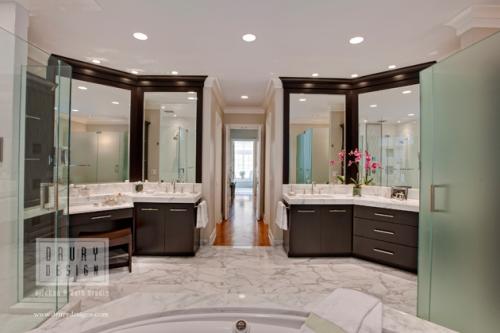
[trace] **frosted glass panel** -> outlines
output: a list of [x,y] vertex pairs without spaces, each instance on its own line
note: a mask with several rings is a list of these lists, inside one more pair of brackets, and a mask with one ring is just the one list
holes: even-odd
[[498,129],[500,122],[500,34],[497,34],[445,60],[422,73],[423,100],[422,121],[422,161],[423,165],[421,199],[420,232],[419,315],[461,332],[497,332],[500,326],[500,294],[498,290],[500,279],[500,267],[498,257],[500,250],[500,207],[498,200],[500,154],[500,137]]

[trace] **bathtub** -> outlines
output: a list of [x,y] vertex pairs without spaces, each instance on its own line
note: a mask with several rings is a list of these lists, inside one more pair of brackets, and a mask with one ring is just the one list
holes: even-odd
[[[215,307],[213,308],[198,308],[182,310],[176,310],[144,315],[125,319],[92,328],[81,333],[234,333],[238,332],[259,333],[291,333],[298,332],[309,314],[308,312],[272,308],[236,307]],[[237,325],[242,329],[238,330]],[[242,327],[246,326],[246,330]]]

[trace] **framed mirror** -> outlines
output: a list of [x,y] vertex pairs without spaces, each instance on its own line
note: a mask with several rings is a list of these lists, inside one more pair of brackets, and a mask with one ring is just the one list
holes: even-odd
[[121,182],[129,179],[129,143],[131,92],[130,90],[74,79],[72,83],[71,138],[71,158],[70,183],[75,184]]
[[184,92],[144,92],[144,136],[143,179],[152,182],[170,182],[193,183],[197,181],[197,161],[201,152],[197,144],[198,133],[201,129],[201,121],[197,122],[198,108],[198,95],[196,91],[188,91]]
[[291,93],[289,97],[289,174],[288,184],[306,184],[315,183],[320,184],[337,183],[339,178],[345,177],[345,164],[337,159],[338,153],[345,149],[345,113],[346,107],[345,95],[323,94],[313,94]]
[[359,138],[358,145],[360,152],[368,152],[372,157],[373,161],[380,163],[380,167],[373,169],[367,165],[359,165],[363,178],[373,179],[371,185],[392,186],[405,186],[415,188],[419,188],[420,131],[420,93],[419,84],[359,94]]

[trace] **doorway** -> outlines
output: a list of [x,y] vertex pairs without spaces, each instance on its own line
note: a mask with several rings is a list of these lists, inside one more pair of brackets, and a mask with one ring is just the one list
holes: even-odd
[[225,137],[225,161],[223,207],[224,220],[217,227],[215,245],[248,246],[269,245],[267,226],[262,222],[261,206],[261,166],[262,152],[261,145],[262,130],[260,125],[226,125]]

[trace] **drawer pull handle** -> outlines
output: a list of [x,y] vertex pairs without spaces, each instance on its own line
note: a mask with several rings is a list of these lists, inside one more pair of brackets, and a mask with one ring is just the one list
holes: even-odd
[[374,213],[375,216],[384,217],[390,218],[394,218],[394,216],[392,215],[378,213]]
[[156,208],[141,208],[141,211],[157,211],[160,209]]
[[348,211],[341,209],[332,209],[334,210],[329,210],[330,213],[345,213]]
[[395,233],[391,231],[384,230],[378,229],[373,229],[374,232],[378,233],[391,235],[395,235]]
[[315,210],[299,210],[296,212],[301,213],[315,213]]
[[91,217],[91,220],[96,220],[110,218],[113,216],[111,215],[104,215],[100,216],[97,216]]
[[173,208],[169,210],[172,212],[185,212],[188,210],[186,209],[179,209]]
[[373,251],[376,252],[389,255],[393,256],[394,254],[394,252],[383,250],[376,248],[374,248]]

